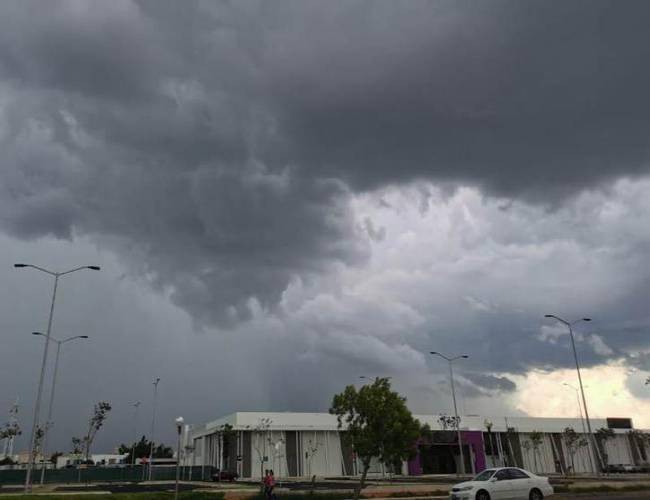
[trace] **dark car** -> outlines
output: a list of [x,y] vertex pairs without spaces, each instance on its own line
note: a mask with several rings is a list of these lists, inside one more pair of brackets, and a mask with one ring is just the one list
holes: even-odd
[[229,471],[221,471],[217,470],[212,476],[212,481],[227,481],[232,482],[238,479],[239,475],[235,472]]

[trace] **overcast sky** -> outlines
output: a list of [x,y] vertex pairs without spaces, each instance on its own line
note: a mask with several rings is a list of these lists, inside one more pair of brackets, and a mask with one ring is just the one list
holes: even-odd
[[[83,271],[61,279],[53,327],[54,337],[87,334],[92,338],[63,347],[52,448],[69,452],[71,436],[81,435],[94,403],[108,399],[114,408],[94,447],[101,452],[150,429],[153,378],[161,377],[157,437],[171,442],[176,415],[198,424],[235,410],[326,411],[333,393],[365,376],[390,376],[415,413],[451,411],[446,368],[429,350],[471,356],[457,366],[461,410],[464,414],[577,416],[575,395],[561,383],[577,383],[567,331],[542,317],[551,312],[572,319],[590,315],[594,321],[575,328],[593,416],[631,416],[638,426],[650,426],[650,390],[643,383],[650,369],[650,223],[650,59],[649,4],[644,1],[393,1],[41,1],[0,2],[0,413],[19,398],[22,427],[30,429],[43,341],[29,332],[46,329],[52,280],[34,270],[14,270],[13,262],[27,262],[58,270],[89,264],[102,265],[102,272]],[[137,424],[131,404],[142,401]]]

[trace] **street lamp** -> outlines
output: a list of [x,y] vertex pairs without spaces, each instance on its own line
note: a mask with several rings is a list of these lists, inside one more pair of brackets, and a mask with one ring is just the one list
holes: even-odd
[[176,471],[175,494],[175,500],[178,500],[179,486],[180,464],[181,440],[181,438],[184,421],[183,417],[178,417],[175,421],[178,435],[177,448],[177,460]]
[[460,457],[461,473],[465,475],[465,468],[464,457],[460,427],[460,422],[458,414],[455,393],[455,388],[453,374],[453,369],[452,365],[453,361],[460,359],[467,359],[469,355],[461,355],[450,358],[438,352],[433,351],[429,354],[438,356],[447,361],[449,366],[450,378],[456,425],[459,451]]
[[[61,346],[66,343],[78,339],[88,339],[88,335],[77,335],[62,340],[58,340],[53,337],[50,337],[50,341],[56,342],[57,346],[53,376],[49,403],[48,414],[44,430],[42,450],[42,466],[41,471],[40,484],[44,484],[45,474],[45,458],[47,446],[47,439],[50,427],[53,424],[52,419],[53,408],[59,361]],[[40,332],[32,332],[33,335],[46,337],[46,335]]]
[[141,403],[142,402],[138,401],[134,403],[133,402],[134,410],[134,439],[132,449],[132,465],[134,468],[135,464],[135,451],[137,440],[137,430],[138,410]]
[[38,266],[24,263],[15,263],[14,268],[31,268],[47,274],[54,277],[54,283],[50,309],[46,334],[46,341],[44,347],[41,369],[34,411],[33,423],[31,431],[29,450],[25,482],[25,492],[28,493],[30,489],[34,457],[34,450],[39,417],[43,386],[49,346],[49,341],[51,337],[51,330],[58,282],[59,278],[77,271],[87,269],[98,271],[100,270],[100,266],[82,266],[62,272],[54,272]]
[[[601,461],[600,452],[597,445],[594,440],[592,432],[584,390],[576,348],[572,326],[581,322],[588,322],[592,321],[591,318],[583,318],[570,322],[552,314],[546,314],[544,318],[550,318],[564,324],[569,330],[571,342],[578,378],[585,415],[589,437],[587,438],[591,441],[596,453],[598,454],[598,464],[602,463]],[[594,470],[595,474],[599,474],[599,470]],[[592,461],[591,466],[595,469]]]
[[158,376],[153,383],[154,388],[153,393],[153,409],[152,414],[151,437],[150,456],[149,465],[149,469],[148,480],[151,481],[153,476],[154,454],[154,446],[155,438],[154,440],[155,424],[156,411],[157,399],[157,389],[160,379]]
[[[581,426],[584,434],[585,434],[586,436],[587,432],[583,415],[581,401],[580,403],[579,389],[568,383],[564,382],[563,385],[575,391],[576,400],[577,402],[577,406],[579,410],[579,414],[581,422]],[[589,386],[585,386],[586,389]],[[593,468],[593,463],[592,466]]]

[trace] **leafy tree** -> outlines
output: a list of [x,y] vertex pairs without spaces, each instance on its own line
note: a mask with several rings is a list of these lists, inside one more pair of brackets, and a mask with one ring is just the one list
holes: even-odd
[[83,449],[83,439],[76,437],[72,437],[71,442],[72,440],[72,454],[79,455],[82,453]]
[[460,417],[456,418],[455,416],[451,416],[444,414],[440,414],[438,421],[440,426],[442,430],[450,429],[455,430],[460,423]]
[[58,457],[62,456],[64,454],[61,452],[54,452],[50,457],[50,462],[55,465],[56,465]]
[[360,481],[354,492],[354,499],[358,499],[364,487],[368,471],[373,457],[385,464],[393,464],[413,457],[416,452],[416,443],[421,434],[421,425],[412,415],[406,404],[406,399],[391,390],[389,378],[376,378],[373,384],[362,386],[358,391],[354,385],[347,386],[343,392],[333,397],[330,413],[337,416],[339,429],[345,427],[344,439],[346,439],[361,462],[362,470]]
[[90,460],[90,449],[97,433],[101,428],[105,422],[112,408],[109,402],[102,401],[94,405],[93,414],[89,420],[89,425],[87,434],[82,438],[86,463]]
[[614,430],[607,428],[602,427],[595,432],[596,440],[601,450],[601,455],[603,463],[602,465],[605,470],[608,466],[608,456],[606,444],[607,441],[615,436]]
[[[139,441],[136,443],[134,448],[133,444],[121,444],[118,450],[119,454],[127,454],[126,463],[133,463],[134,454],[136,459],[148,458],[151,450],[151,441],[148,441],[144,435],[143,435]],[[173,451],[171,447],[168,447],[161,443],[156,447],[154,447],[153,455],[154,459],[159,458],[173,458]]]
[[44,429],[39,425],[36,428],[34,440],[33,456],[33,460],[36,460],[40,451],[40,450],[45,433]]
[[5,439],[9,439],[13,437],[16,437],[22,434],[22,432],[17,422],[9,422],[4,425],[0,430],[0,441]]

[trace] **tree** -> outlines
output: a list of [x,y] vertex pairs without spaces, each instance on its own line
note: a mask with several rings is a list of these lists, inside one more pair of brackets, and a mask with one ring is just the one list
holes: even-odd
[[33,460],[36,460],[40,451],[40,450],[45,433],[44,429],[39,425],[37,425],[35,433],[34,441],[33,454]]
[[231,450],[231,442],[232,438],[236,436],[237,432],[233,430],[233,425],[226,423],[217,428],[216,433],[218,437],[218,442],[221,443],[221,469],[224,463],[228,467]]
[[455,416],[451,416],[444,414],[440,414],[438,421],[440,426],[442,430],[450,429],[455,430],[460,423],[460,417],[456,418]]
[[6,439],[10,439],[10,438],[18,436],[22,434],[22,432],[17,422],[9,422],[4,425],[0,430],[0,441]]
[[529,460],[529,456],[531,448],[531,442],[529,441],[523,441],[521,445],[525,453],[526,459]]
[[50,457],[50,462],[56,466],[57,461],[58,457],[62,456],[64,454],[61,452],[54,452]]
[[535,473],[538,469],[537,461],[537,457],[538,451],[543,439],[543,435],[540,431],[533,430],[530,434],[530,440],[532,445],[534,461]]
[[343,392],[333,397],[330,413],[337,416],[339,430],[345,427],[346,431],[343,435],[362,464],[362,471],[360,481],[354,492],[354,499],[358,499],[364,487],[368,471],[373,457],[385,464],[391,464],[412,458],[416,452],[416,443],[421,434],[421,425],[412,415],[406,404],[406,399],[391,390],[389,378],[376,378],[373,384],[365,385],[358,390],[352,385],[347,386]]
[[484,425],[487,431],[488,435],[488,440],[489,450],[489,454],[492,458],[492,465],[494,465],[494,456],[498,454],[496,447],[493,442],[493,437],[492,432],[493,424],[490,420],[486,419],[484,421]]
[[648,456],[646,450],[649,435],[648,435],[642,431],[634,429],[629,431],[628,435],[632,444],[633,444],[636,452],[641,459],[646,462]]
[[572,473],[575,473],[575,462],[574,458],[579,444],[579,436],[572,427],[566,427],[563,432],[563,435],[566,446],[570,456]]
[[[577,447],[578,451],[584,448],[587,448],[587,453],[589,454],[590,452],[588,446],[589,448],[589,443],[588,439],[584,436],[583,436],[581,437],[580,437],[577,443]],[[587,465],[585,462],[584,454],[581,454],[581,459],[584,469],[587,469]]]
[[308,473],[311,477],[311,471],[312,467],[313,459],[317,454],[321,444],[321,442],[317,440],[313,441],[309,439],[307,444],[307,448],[305,452],[305,456],[307,460],[308,468]]
[[599,429],[595,432],[596,440],[601,450],[601,455],[603,463],[602,465],[605,470],[608,466],[608,456],[606,442],[615,436],[614,430],[605,427]]
[[[94,405],[93,414],[89,420],[89,425],[87,434],[82,439],[85,458],[86,463],[90,460],[90,449],[97,433],[101,428],[105,422],[112,408],[109,402],[102,401]],[[75,438],[73,438],[73,444]]]
[[[133,463],[133,458],[140,459],[148,457],[151,449],[151,441],[148,441],[144,435],[143,435],[140,440],[133,445],[121,444],[118,450],[119,454],[127,454],[125,461],[127,463]],[[154,458],[173,458],[173,451],[171,447],[167,447],[162,443],[155,447],[153,453]]]
[[[272,422],[272,420],[268,418],[259,418],[257,425],[253,428],[255,440],[253,438],[253,447],[257,454],[260,465],[260,470],[262,482],[264,478],[264,464],[268,459],[266,452],[267,434]],[[264,485],[263,481],[261,487],[263,492]],[[258,434],[262,436],[257,436]]]
[[76,437],[72,437],[71,441],[72,443],[72,454],[79,455],[83,452],[83,439]]

